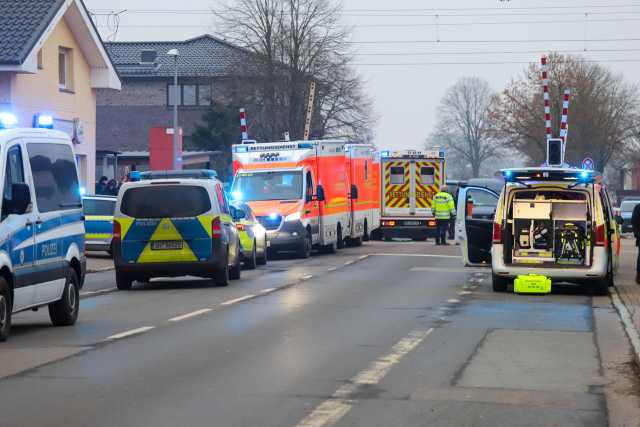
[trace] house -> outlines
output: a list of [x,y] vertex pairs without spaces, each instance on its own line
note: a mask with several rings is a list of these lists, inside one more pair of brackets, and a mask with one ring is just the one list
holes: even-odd
[[93,191],[95,173],[96,125],[96,89],[117,90],[121,87],[120,80],[85,6],[81,0],[2,0],[2,11],[0,15],[0,111],[9,111],[17,115],[20,126],[31,127],[37,115],[49,115],[53,117],[53,128],[69,133],[73,140],[82,183],[88,191]]
[[[114,42],[105,44],[122,80],[121,92],[98,91],[97,119],[98,123],[97,146],[101,174],[113,179],[114,152],[147,152],[149,147],[149,130],[156,127],[172,127],[173,122],[172,113],[174,102],[179,105],[179,123],[185,138],[185,148],[189,148],[188,137],[196,128],[213,101],[224,102],[229,96],[237,83],[238,70],[249,60],[250,52],[208,34],[183,41],[151,42]],[[175,59],[166,53],[175,48],[180,53],[177,61],[179,80],[175,98],[172,91],[176,64]],[[118,158],[118,166],[122,168],[124,159]],[[126,164],[131,169],[135,164]]]

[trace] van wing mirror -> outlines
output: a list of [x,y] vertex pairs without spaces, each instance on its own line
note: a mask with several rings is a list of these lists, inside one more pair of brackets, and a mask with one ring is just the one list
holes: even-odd
[[623,218],[619,215],[618,214],[615,218],[617,224],[619,225],[623,225]]
[[9,204],[10,208],[10,213],[20,215],[26,213],[28,208],[31,203],[31,199],[30,190],[28,185],[24,183],[13,183],[12,186],[12,198]]
[[354,184],[352,185],[351,186],[351,199],[353,200],[357,200],[359,196],[358,193],[358,187]]
[[322,185],[318,185],[317,188],[316,195],[317,201],[325,201],[325,194]]
[[239,209],[233,206],[230,206],[232,215],[234,221],[239,221],[246,218],[246,214],[243,209]]
[[310,188],[307,192],[305,196],[305,202],[307,202],[308,203],[313,201],[314,200],[314,196],[312,193],[312,189]]

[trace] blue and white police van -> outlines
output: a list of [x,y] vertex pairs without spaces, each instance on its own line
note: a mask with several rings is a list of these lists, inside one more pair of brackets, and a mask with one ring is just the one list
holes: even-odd
[[10,334],[12,314],[48,305],[51,322],[57,326],[73,325],[77,320],[79,304],[79,291],[83,284],[86,268],[84,252],[85,236],[80,186],[72,143],[66,133],[51,130],[53,119],[42,116],[38,119],[34,128],[18,128],[15,116],[0,112],[0,177],[2,200],[0,219],[0,341],[6,340]]

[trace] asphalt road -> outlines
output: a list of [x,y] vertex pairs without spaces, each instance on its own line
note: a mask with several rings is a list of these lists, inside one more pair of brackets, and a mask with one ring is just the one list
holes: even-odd
[[[492,293],[486,269],[462,269],[457,247],[437,248],[429,243],[375,242],[334,255],[316,256],[308,260],[278,260],[261,269],[243,273],[243,279],[226,288],[213,287],[204,280],[164,280],[136,286],[132,292],[114,292],[113,271],[88,276],[78,324],[67,328],[51,328],[46,311],[16,315],[12,338],[0,346],[0,426],[38,426],[42,425],[87,426],[424,426],[605,425],[617,417],[616,392],[637,403],[637,382],[629,382],[632,367],[609,361],[629,350],[607,298],[592,298],[586,289],[566,286],[547,296],[522,296]],[[628,380],[622,390],[617,382],[621,375]]]

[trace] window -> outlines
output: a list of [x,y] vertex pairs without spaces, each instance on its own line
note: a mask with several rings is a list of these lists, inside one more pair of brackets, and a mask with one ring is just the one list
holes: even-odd
[[18,183],[24,183],[24,175],[21,151],[19,146],[13,146],[8,150],[5,176],[2,211],[2,218],[4,218],[11,213],[8,209],[7,203],[12,200],[12,185]]
[[309,196],[314,194],[314,185],[311,171],[306,172],[306,196]]
[[229,210],[227,202],[221,187],[220,185],[216,185],[216,193],[219,205],[222,212],[222,213],[226,214],[230,214],[230,210]]
[[420,170],[420,180],[421,184],[426,185],[433,185],[435,182],[435,171],[434,167],[421,167]]
[[189,106],[197,106],[197,85],[183,85],[182,88],[183,94],[183,98],[182,105]]
[[204,188],[199,186],[155,185],[132,188],[124,193],[121,204],[121,211],[126,215],[136,218],[189,218],[204,214],[210,210],[211,206],[208,193]]
[[181,95],[180,86],[169,85],[168,88],[168,104],[169,106],[173,106],[177,104],[180,105],[181,101]]
[[60,47],[59,50],[58,60],[59,76],[59,88],[62,90],[73,90],[73,60],[72,62],[73,54],[72,56],[73,51],[68,48],[64,48]]
[[303,191],[303,175],[301,171],[280,171],[276,172],[241,173],[237,175],[233,185],[233,191],[241,193],[244,201],[288,200],[301,200]]
[[364,170],[364,180],[367,181],[368,181],[368,161],[365,161]]
[[78,179],[74,156],[70,146],[60,144],[38,143],[29,143],[27,147],[34,183],[38,210],[42,213],[73,208],[82,207],[80,196]]
[[97,199],[83,199],[83,210],[85,215],[90,216],[113,216],[116,202],[111,200]]
[[198,88],[198,105],[203,106],[207,106],[211,105],[212,101],[212,90],[211,85],[199,85]]
[[40,49],[37,54],[37,68],[41,70],[41,69],[45,68],[43,66],[43,53],[42,49]]
[[390,184],[393,185],[403,185],[405,181],[405,176],[404,167],[391,167],[390,170]]

